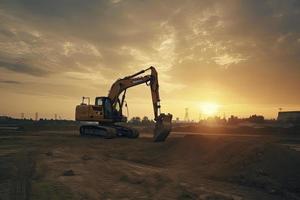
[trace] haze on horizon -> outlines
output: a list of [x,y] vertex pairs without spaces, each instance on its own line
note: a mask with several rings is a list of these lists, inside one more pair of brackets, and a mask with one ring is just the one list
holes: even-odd
[[[231,1],[201,0],[182,1],[178,0],[155,1],[125,0],[91,0],[87,1],[75,0],[1,0],[0,5],[0,94],[0,115],[20,116],[24,112],[25,116],[34,118],[34,113],[39,111],[40,117],[53,117],[55,112],[64,118],[73,119],[75,106],[80,103],[82,96],[106,96],[112,83],[117,79],[153,65],[158,68],[160,81],[162,110],[182,119],[184,115],[184,108],[189,108],[190,118],[197,120],[203,103],[219,105],[217,115],[228,115],[248,116],[252,114],[262,114],[269,118],[276,117],[279,108],[286,110],[300,110],[300,23],[300,1],[294,0],[235,0]],[[129,107],[130,117],[147,115],[152,118],[152,107],[149,89],[144,85],[128,90],[127,99]]]

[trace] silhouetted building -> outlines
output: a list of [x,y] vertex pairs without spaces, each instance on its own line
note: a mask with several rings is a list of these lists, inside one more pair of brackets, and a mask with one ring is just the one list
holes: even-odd
[[300,120],[300,111],[285,111],[283,112],[278,112],[278,115],[277,120],[283,122],[298,122],[299,124]]

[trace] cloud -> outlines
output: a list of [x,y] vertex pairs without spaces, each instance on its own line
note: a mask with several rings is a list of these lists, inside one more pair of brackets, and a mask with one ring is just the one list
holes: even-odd
[[48,73],[47,72],[47,71],[43,69],[39,69],[31,65],[24,63],[24,61],[15,61],[17,62],[10,61],[6,61],[0,60],[0,68],[4,68],[13,71],[28,74],[36,76],[42,76]]
[[218,65],[225,66],[226,69],[229,65],[233,64],[237,64],[241,62],[242,61],[247,60],[244,58],[242,58],[237,55],[238,56],[233,56],[226,54],[224,55],[223,55],[215,57],[214,58],[215,61]]
[[7,84],[21,84],[23,83],[19,81],[7,80],[1,80],[0,78],[0,83]]
[[[78,0],[2,0],[0,4],[0,69],[0,73],[4,70],[9,71],[11,76],[18,78],[13,80],[18,80],[28,79],[37,85],[41,82],[54,82],[77,86],[83,84],[92,85],[99,84],[99,92],[107,93],[107,89],[114,80],[139,70],[150,65],[157,66],[162,84],[162,92],[170,97],[191,98],[195,95],[195,90],[199,91],[198,98],[204,96],[201,91],[214,95],[215,90],[218,98],[239,99],[234,96],[246,96],[253,100],[256,95],[254,89],[267,100],[276,99],[285,100],[280,96],[293,96],[299,88],[299,78],[295,78],[295,74],[300,74],[300,47],[299,43],[300,31],[299,21],[300,17],[300,2],[295,0],[279,1],[244,0],[228,1],[206,0],[199,1],[195,0],[185,1],[177,0],[155,1],[95,0],[84,1]],[[275,84],[277,93],[272,92],[272,83],[277,82],[280,78],[288,80],[285,86]],[[183,88],[191,93],[182,94]],[[55,88],[50,91],[55,94]],[[263,95],[268,93],[268,98]],[[254,85],[253,79],[257,80]]]

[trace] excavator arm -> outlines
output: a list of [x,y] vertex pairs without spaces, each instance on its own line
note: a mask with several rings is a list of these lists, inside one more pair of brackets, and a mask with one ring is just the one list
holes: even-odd
[[[108,97],[112,103],[113,109],[117,109],[116,108],[119,103],[119,112],[122,116],[122,109],[124,102],[127,88],[133,87],[145,83],[148,85],[150,85],[152,100],[154,115],[154,119],[156,122],[154,133],[154,141],[164,141],[168,136],[171,130],[171,126],[172,116],[171,114],[166,114],[160,113],[160,100],[159,91],[158,76],[157,72],[155,68],[151,66],[151,67],[141,71],[129,76],[117,80],[112,86],[109,92]],[[139,76],[148,71],[151,71],[150,75]],[[123,92],[123,95],[120,100],[120,96]]]
[[[118,103],[121,109],[123,105],[125,98],[126,90],[131,87],[146,83],[148,85],[150,85],[152,99],[154,114],[154,118],[156,121],[160,113],[160,103],[159,90],[158,77],[157,72],[155,68],[151,66],[151,67],[134,74],[117,80],[112,86],[109,92],[108,96],[110,99],[114,109]],[[140,76],[138,76],[147,72],[147,71],[151,71],[151,75]],[[123,92],[123,95],[120,100],[120,97]]]

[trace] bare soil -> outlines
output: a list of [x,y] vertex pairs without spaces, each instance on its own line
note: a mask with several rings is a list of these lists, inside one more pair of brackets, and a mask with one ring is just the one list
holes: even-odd
[[300,153],[286,143],[297,145],[297,138],[288,138],[273,136],[251,137],[244,137],[237,135],[211,135],[203,136],[199,135],[173,136],[163,143],[153,143],[150,137],[142,137],[138,139],[125,139],[121,138],[108,140],[95,137],[80,137],[76,131],[33,131],[21,133],[0,134],[0,199],[118,199],[203,199],[207,200],[220,199],[300,199]]

